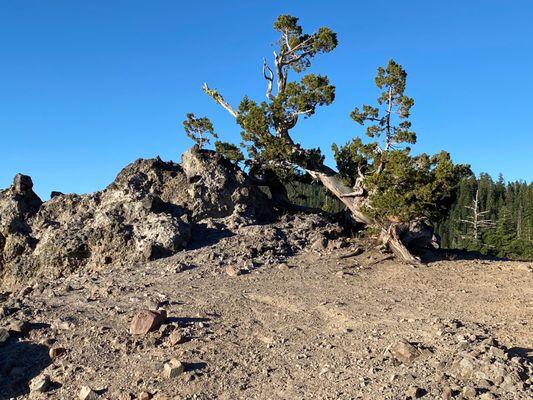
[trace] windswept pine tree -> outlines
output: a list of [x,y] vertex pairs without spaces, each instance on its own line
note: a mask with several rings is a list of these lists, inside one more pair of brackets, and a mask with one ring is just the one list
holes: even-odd
[[319,182],[348,209],[354,220],[379,232],[380,239],[398,256],[410,263],[420,262],[409,249],[437,245],[432,224],[445,215],[451,205],[456,187],[461,178],[470,172],[468,166],[453,164],[448,153],[442,152],[435,155],[413,155],[409,146],[416,143],[416,134],[412,131],[409,119],[414,100],[405,94],[407,87],[407,74],[401,65],[391,59],[385,67],[379,67],[375,82],[379,92],[376,104],[354,109],[350,117],[358,124],[366,126],[366,139],[358,136],[343,146],[334,146],[338,172],[326,165],[320,149],[309,149],[294,140],[292,131],[301,119],[313,117],[319,107],[331,105],[335,97],[335,88],[327,76],[311,73],[305,74],[316,56],[332,52],[338,45],[337,34],[326,26],[310,33],[305,33],[297,18],[289,15],[280,15],[273,25],[278,37],[271,65],[265,59],[261,73],[266,84],[265,100],[257,101],[245,96],[236,108],[230,104],[219,91],[204,84],[203,89],[209,96],[234,117],[242,129],[242,143],[246,151],[247,172],[256,183],[269,187],[273,199],[280,207],[291,207],[283,179],[307,176]]

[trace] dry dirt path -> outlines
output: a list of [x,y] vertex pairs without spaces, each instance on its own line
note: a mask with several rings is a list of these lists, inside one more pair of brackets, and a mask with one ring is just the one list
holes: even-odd
[[[3,351],[5,359],[34,360],[34,375],[48,374],[56,385],[46,393],[24,394],[23,384],[9,386],[14,366],[0,382],[0,397],[63,399],[75,398],[81,387],[87,385],[99,393],[99,398],[118,399],[130,392],[135,399],[143,389],[159,399],[405,399],[411,394],[429,399],[446,398],[448,390],[454,398],[470,398],[472,387],[479,398],[530,399],[527,367],[521,374],[519,382],[503,381],[517,370],[533,355],[533,263],[472,260],[439,261],[416,269],[390,260],[371,264],[384,255],[364,253],[357,257],[338,259],[343,250],[317,252],[309,250],[286,259],[286,266],[275,263],[254,266],[250,273],[231,277],[224,268],[234,262],[245,263],[232,253],[246,245],[241,239],[227,237],[212,245],[181,253],[167,259],[139,266],[116,267],[90,275],[82,274],[65,278],[39,288],[14,302],[10,319],[25,319],[34,323],[34,329],[21,341],[8,343]],[[152,308],[159,305],[167,310],[170,323],[144,337],[131,336],[128,331],[132,316],[143,307]],[[413,361],[401,362],[391,354],[391,347],[400,339],[410,342],[417,353]],[[171,379],[163,377],[163,363],[174,357],[185,363],[186,373]],[[65,347],[67,353],[52,361],[46,358],[49,346]],[[185,342],[173,345],[169,343],[172,330],[181,332]],[[475,366],[467,372],[457,362],[472,356]],[[483,347],[488,352],[506,349],[506,354],[491,358],[478,350]],[[489,365],[504,365],[501,383]],[[493,338],[500,344],[491,346]]]

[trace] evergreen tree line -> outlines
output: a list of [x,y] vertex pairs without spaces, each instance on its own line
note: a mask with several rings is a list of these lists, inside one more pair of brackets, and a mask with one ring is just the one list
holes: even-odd
[[[436,230],[441,237],[443,248],[462,249],[499,257],[522,260],[533,260],[533,183],[527,183],[522,181],[506,183],[501,175],[495,182],[488,174],[483,173],[477,178],[473,176],[463,179],[459,185],[456,198],[449,213],[438,224]],[[329,212],[338,212],[344,209],[343,204],[328,194],[322,185],[314,184],[305,184],[296,182],[288,185],[287,188],[290,199],[297,204],[323,209]]]
[[501,174],[496,182],[487,174],[482,173],[479,178],[471,177],[463,179],[459,186],[456,199],[449,213],[437,226],[437,231],[442,239],[442,246],[446,248],[465,249],[505,258],[533,260],[533,183],[528,184],[522,181],[505,183]]

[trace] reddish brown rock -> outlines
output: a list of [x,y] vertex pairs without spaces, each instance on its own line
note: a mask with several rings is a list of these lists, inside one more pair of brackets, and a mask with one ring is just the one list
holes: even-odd
[[165,310],[155,311],[145,310],[141,310],[136,314],[131,323],[130,328],[130,333],[136,335],[144,335],[151,331],[157,330],[166,320],[167,315]]

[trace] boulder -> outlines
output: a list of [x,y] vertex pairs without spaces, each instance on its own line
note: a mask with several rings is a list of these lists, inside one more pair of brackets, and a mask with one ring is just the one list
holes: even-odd
[[181,165],[187,178],[188,186],[188,193],[191,200],[190,208],[194,219],[200,220],[204,218],[222,218],[232,216],[250,224],[254,221],[272,218],[272,206],[266,197],[256,186],[252,185],[248,178],[241,169],[212,152],[203,150],[199,151],[193,147],[182,155],[182,161]]

